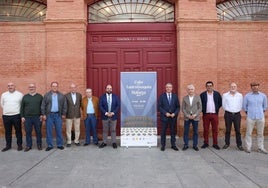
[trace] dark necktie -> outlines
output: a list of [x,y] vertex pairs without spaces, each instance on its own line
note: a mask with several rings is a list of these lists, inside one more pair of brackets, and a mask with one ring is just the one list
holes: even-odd
[[171,94],[169,92],[168,96],[169,106],[171,103]]

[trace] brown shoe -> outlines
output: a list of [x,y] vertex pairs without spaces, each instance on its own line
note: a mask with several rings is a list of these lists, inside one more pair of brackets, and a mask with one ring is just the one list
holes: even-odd
[[31,150],[31,147],[26,147],[24,150],[24,152],[29,152],[27,151]]

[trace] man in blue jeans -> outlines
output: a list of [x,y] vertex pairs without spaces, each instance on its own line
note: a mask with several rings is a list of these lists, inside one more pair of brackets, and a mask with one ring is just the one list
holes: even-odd
[[37,145],[38,150],[42,150],[42,143],[41,124],[42,126],[41,105],[43,97],[43,96],[38,93],[36,93],[36,87],[34,83],[30,83],[28,89],[29,87],[29,93],[23,96],[21,106],[20,112],[21,116],[21,120],[24,124],[26,135],[26,147],[24,151],[26,152],[32,149],[32,130],[34,126],[34,128],[36,133],[36,137]]
[[43,120],[47,121],[46,122],[46,138],[47,146],[46,151],[53,149],[53,125],[55,128],[56,132],[56,136],[57,148],[62,150],[64,149],[63,145],[62,126],[62,119],[66,118],[67,108],[67,103],[66,99],[64,95],[58,91],[58,82],[52,82],[51,85],[51,91],[45,94],[42,103],[41,108],[41,112],[43,116]]
[[200,96],[195,94],[195,87],[191,84],[187,86],[187,89],[188,95],[187,95],[183,98],[182,105],[182,111],[184,115],[184,137],[183,135],[184,142],[184,146],[182,150],[186,150],[190,147],[188,145],[189,139],[189,134],[190,124],[192,124],[193,128],[193,148],[195,151],[199,151],[198,144],[198,125],[200,118],[200,114],[202,110],[202,103],[200,97]]
[[89,145],[91,141],[90,140],[91,131],[92,129],[93,140],[94,144],[98,146],[97,129],[97,123],[98,111],[99,99],[96,97],[92,95],[92,90],[93,89],[89,88],[87,89],[86,90],[86,95],[82,100],[82,105],[81,105],[84,121],[86,132],[86,139],[84,145],[85,146]]

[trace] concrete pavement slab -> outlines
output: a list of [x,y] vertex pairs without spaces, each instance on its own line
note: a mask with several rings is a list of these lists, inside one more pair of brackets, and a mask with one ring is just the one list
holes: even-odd
[[[10,187],[19,188],[44,188],[48,187],[59,188],[74,187],[78,188],[82,187],[97,188],[135,188],[139,187],[154,188],[166,188],[170,187],[183,188],[201,188],[218,187],[231,188],[235,187],[252,188],[268,187],[268,155],[257,153],[253,147],[253,152],[249,154],[245,152],[237,150],[233,139],[232,144],[228,150],[216,150],[211,147],[196,152],[191,148],[185,151],[180,150],[176,152],[167,146],[165,151],[160,151],[159,147],[147,148],[132,148],[118,147],[118,149],[114,149],[110,146],[100,149],[94,145],[84,146],[77,147],[73,145],[69,148],[63,150],[53,149],[47,152],[43,150],[39,151],[34,148],[28,152],[17,151],[15,146],[10,150],[6,152],[0,152],[0,188],[6,188]],[[219,139],[220,146],[224,145],[223,138]],[[265,139],[265,145],[268,146],[268,141]],[[182,147],[180,139],[178,147]],[[0,138],[1,143],[4,143],[4,139]]]

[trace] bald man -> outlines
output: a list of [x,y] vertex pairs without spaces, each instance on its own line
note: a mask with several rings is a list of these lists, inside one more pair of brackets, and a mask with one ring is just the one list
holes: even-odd
[[21,118],[20,114],[21,102],[23,97],[22,93],[16,90],[16,86],[13,82],[9,82],[7,86],[8,90],[1,95],[1,106],[3,109],[3,117],[2,115],[5,131],[6,147],[2,149],[2,152],[4,152],[10,149],[11,149],[12,143],[12,126],[14,126],[17,139],[17,143],[18,147],[17,150],[20,151],[22,150],[22,137]]

